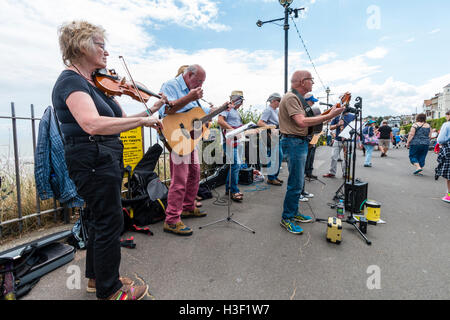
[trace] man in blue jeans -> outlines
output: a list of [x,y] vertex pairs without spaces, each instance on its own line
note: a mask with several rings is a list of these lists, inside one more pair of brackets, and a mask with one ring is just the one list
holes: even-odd
[[[225,133],[223,146],[227,161],[225,162],[231,164],[231,178],[229,171],[226,181],[226,194],[231,193],[230,197],[232,201],[241,202],[243,199],[243,194],[239,191],[238,184],[240,167],[243,161],[241,157],[243,152],[243,145],[236,139],[225,139]],[[218,124],[223,129],[224,133],[228,130],[232,130],[241,127],[243,124],[238,108],[243,104],[244,99],[242,91],[233,91],[230,97],[231,105],[232,106],[230,110],[221,113],[218,118]]]
[[[258,126],[263,127],[273,125],[279,128],[278,109],[281,99],[281,95],[277,93],[272,93],[269,97],[267,101],[269,105],[262,114],[260,119],[257,124]],[[281,163],[283,159],[281,144],[278,143],[275,147],[278,149],[278,155],[275,154],[276,150],[275,149],[273,154],[275,159],[275,161],[268,163],[268,170],[267,183],[271,185],[280,186],[284,183],[278,177],[280,170]],[[272,154],[271,145],[268,145],[268,157],[271,158]],[[275,130],[270,134],[276,134]]]
[[332,119],[343,112],[343,108],[339,108],[335,105],[327,115],[323,115],[313,116],[313,114],[304,98],[307,92],[311,92],[314,81],[309,71],[296,71],[291,78],[291,91],[285,94],[281,101],[279,109],[279,114],[280,132],[282,136],[281,144],[283,149],[283,153],[287,156],[289,173],[287,189],[284,201],[282,217],[280,224],[289,232],[295,234],[300,234],[304,231],[297,223],[302,223],[311,222],[312,218],[304,215],[299,212],[299,200],[304,183],[305,165],[308,151],[309,139],[306,137],[311,134],[312,127],[328,120]]

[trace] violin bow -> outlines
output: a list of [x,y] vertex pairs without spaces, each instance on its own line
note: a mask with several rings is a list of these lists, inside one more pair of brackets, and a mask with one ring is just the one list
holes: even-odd
[[133,86],[137,92],[142,103],[143,103],[147,110],[147,112],[149,116],[153,114],[142,97],[142,96],[133,78],[130,73],[124,58],[123,56],[119,56],[119,59],[121,59],[126,71],[132,82]]

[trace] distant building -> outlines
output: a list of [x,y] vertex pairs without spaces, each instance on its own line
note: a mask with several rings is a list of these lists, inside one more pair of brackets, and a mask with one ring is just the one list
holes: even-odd
[[424,100],[423,109],[423,111],[426,115],[428,120],[429,119],[433,119],[434,115],[434,112],[431,107],[432,105],[432,101],[431,99],[429,100]]
[[437,93],[433,98],[424,101],[423,106],[423,111],[427,116],[427,120],[438,119],[444,117],[446,112],[450,109],[450,84],[443,88],[443,93]]
[[443,88],[443,92],[439,100],[438,105],[438,113],[440,113],[441,114],[437,116],[440,118],[440,117],[444,117],[446,112],[450,110],[450,84],[447,85],[447,86]]
[[402,119],[399,117],[391,117],[388,121],[388,125],[391,127],[395,127],[396,124],[398,128],[399,127],[400,127],[402,123]]

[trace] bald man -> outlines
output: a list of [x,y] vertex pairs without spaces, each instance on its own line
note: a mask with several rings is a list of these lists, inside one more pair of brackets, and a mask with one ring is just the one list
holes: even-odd
[[338,108],[336,104],[327,115],[314,116],[308,104],[303,96],[312,91],[314,80],[310,72],[301,70],[295,72],[291,79],[291,91],[285,94],[281,101],[279,108],[279,116],[280,132],[282,136],[281,144],[288,163],[289,175],[287,189],[284,201],[282,217],[280,224],[289,232],[295,234],[300,234],[304,231],[297,223],[304,223],[313,221],[311,217],[303,215],[299,212],[299,201],[304,182],[305,165],[308,152],[309,138],[312,134],[312,127],[332,119],[342,113],[344,109]]
[[[197,148],[189,155],[183,157],[182,161],[174,161],[174,155],[170,154],[170,163],[171,181],[168,194],[168,204],[166,210],[166,217],[163,230],[167,232],[182,236],[190,236],[194,232],[182,222],[181,218],[203,217],[207,215],[194,206],[198,190],[200,177],[200,167]],[[171,102],[171,108],[160,108],[160,114],[163,119],[168,114],[187,112],[193,108],[198,107],[202,107],[207,114],[212,110],[202,106],[198,100],[203,97],[203,92],[202,85],[206,78],[206,71],[200,66],[195,64],[185,67],[181,74],[163,84],[160,92],[164,93]]]

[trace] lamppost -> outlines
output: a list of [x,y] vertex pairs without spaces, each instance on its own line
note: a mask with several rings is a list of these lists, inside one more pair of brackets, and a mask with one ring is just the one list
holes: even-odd
[[284,20],[284,26],[283,26],[285,33],[285,66],[284,70],[285,90],[285,94],[288,90],[288,32],[290,27],[289,22],[289,17],[293,12],[296,18],[298,18],[298,12],[306,8],[291,9],[290,6],[294,0],[279,0],[280,5],[284,6],[284,14],[285,12],[284,18],[275,19],[267,21],[258,20],[256,24],[258,27],[262,27],[263,24],[275,22]]

